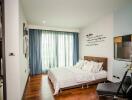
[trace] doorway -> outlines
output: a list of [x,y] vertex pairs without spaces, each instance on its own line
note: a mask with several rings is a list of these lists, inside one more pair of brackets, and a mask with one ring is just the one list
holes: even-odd
[[5,31],[4,28],[5,30],[4,25],[4,0],[0,0],[0,100],[6,100],[6,74],[5,59]]

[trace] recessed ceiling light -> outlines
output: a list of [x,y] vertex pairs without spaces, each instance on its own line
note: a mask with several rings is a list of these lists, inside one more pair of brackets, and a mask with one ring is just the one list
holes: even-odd
[[47,22],[44,20],[41,22],[44,24]]

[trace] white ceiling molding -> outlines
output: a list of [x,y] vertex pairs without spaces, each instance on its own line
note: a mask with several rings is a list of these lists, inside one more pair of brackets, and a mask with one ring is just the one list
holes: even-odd
[[35,29],[48,30],[60,31],[71,32],[78,32],[79,34],[79,29],[72,29],[68,28],[70,29],[64,28],[59,28],[53,27],[49,27],[37,25],[30,25],[32,24],[28,25],[28,29]]

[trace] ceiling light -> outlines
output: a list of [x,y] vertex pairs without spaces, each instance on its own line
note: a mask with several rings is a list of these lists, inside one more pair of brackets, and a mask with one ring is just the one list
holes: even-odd
[[44,24],[47,22],[45,20],[41,22]]

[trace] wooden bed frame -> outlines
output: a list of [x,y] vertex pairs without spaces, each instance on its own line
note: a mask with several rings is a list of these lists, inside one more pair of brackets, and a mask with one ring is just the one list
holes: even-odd
[[[60,88],[60,91],[74,88],[79,87],[83,87],[85,85],[90,86],[88,85],[92,85],[102,82],[106,82],[107,80],[107,78],[103,78],[101,79],[100,79],[92,81],[86,83],[82,83],[77,85],[72,86],[63,88]],[[84,60],[92,61],[99,62],[103,62],[103,66],[102,64],[103,70],[107,71],[107,58],[105,57],[98,57],[88,56],[84,56]],[[50,83],[52,83],[51,81]],[[49,80],[50,80],[50,79],[49,78]]]

